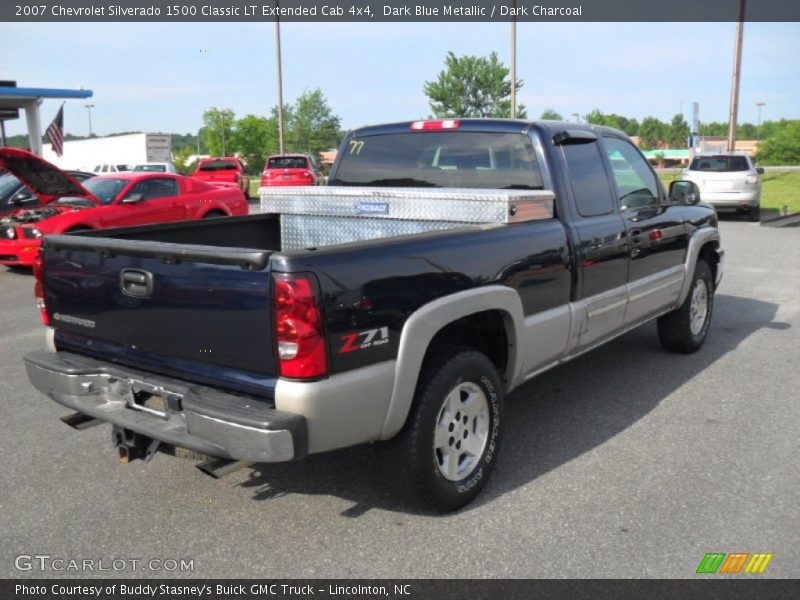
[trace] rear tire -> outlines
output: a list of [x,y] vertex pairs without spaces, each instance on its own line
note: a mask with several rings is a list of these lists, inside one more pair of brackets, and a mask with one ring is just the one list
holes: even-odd
[[473,500],[485,486],[497,460],[501,435],[503,392],[501,380],[494,366],[485,355],[467,348],[450,348],[445,352],[436,354],[423,371],[407,421],[398,436],[380,446],[389,483],[411,504],[443,512],[457,510]]
[[679,308],[659,318],[657,324],[659,339],[663,347],[671,352],[682,353],[694,353],[703,345],[709,329],[714,306],[714,282],[711,270],[706,260],[698,259],[689,291],[685,300]]
[[748,220],[751,222],[760,222],[760,205],[748,208]]
[[202,218],[205,219],[218,218],[225,217],[228,216],[224,213],[220,211],[216,210],[212,210],[205,214]]

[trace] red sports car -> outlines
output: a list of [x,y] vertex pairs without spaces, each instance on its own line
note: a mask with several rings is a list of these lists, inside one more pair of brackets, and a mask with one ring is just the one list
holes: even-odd
[[218,186],[188,177],[167,173],[130,172],[112,173],[87,180],[82,185],[58,168],[27,151],[14,148],[1,148],[0,153],[0,168],[5,168],[30,187],[42,201],[42,207],[28,210],[22,209],[0,219],[0,265],[34,266],[43,235],[62,233],[80,230],[127,226],[164,222],[248,214],[248,205],[239,189],[231,186]]

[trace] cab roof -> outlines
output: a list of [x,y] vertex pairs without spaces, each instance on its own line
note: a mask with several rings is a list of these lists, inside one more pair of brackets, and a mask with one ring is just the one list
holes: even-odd
[[411,127],[417,124],[421,124],[440,122],[456,122],[456,126],[441,127],[440,130],[455,131],[510,133],[528,133],[532,128],[547,134],[552,134],[564,131],[590,131],[596,134],[601,133],[612,133],[619,136],[628,137],[624,132],[613,128],[604,126],[563,121],[511,119],[442,118],[444,119],[428,119],[371,125],[355,129],[350,134],[361,136],[395,134],[399,133],[432,131],[426,127]]

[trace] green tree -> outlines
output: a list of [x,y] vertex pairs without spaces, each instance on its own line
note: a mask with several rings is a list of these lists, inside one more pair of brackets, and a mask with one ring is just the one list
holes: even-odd
[[668,128],[666,124],[654,117],[649,116],[643,119],[639,128],[640,144],[643,148],[648,149],[654,148],[667,137]]
[[306,91],[298,97],[293,106],[285,113],[287,129],[287,146],[299,152],[307,152],[317,157],[321,151],[337,147],[340,140],[339,131],[341,120],[339,116],[334,114],[321,90],[318,88],[311,91]]
[[564,117],[554,109],[548,108],[543,111],[539,119],[546,120],[551,120],[562,121]]
[[634,119],[629,119],[623,116],[612,113],[608,114],[604,113],[596,108],[584,117],[587,123],[606,126],[614,128],[623,131],[629,135],[636,135],[639,127],[638,122]]
[[761,164],[772,165],[796,165],[800,164],[800,120],[797,120],[788,122],[776,132],[774,136],[768,139],[760,145],[757,155],[758,160]]
[[781,121],[765,121],[761,123],[760,129],[758,133],[758,137],[763,140],[769,139],[770,138],[777,134],[778,131],[784,126],[787,121],[782,119]]
[[668,132],[668,141],[671,147],[676,148],[686,148],[687,140],[690,134],[690,129],[682,114],[676,114],[671,121]]
[[185,145],[176,150],[173,151],[173,163],[178,171],[183,174],[190,173],[189,166],[195,162],[189,163],[189,157],[195,153],[196,149],[189,145]]
[[639,135],[640,125],[636,118],[632,118],[628,120],[626,119],[627,123],[624,125],[623,130],[627,135],[632,136]]
[[589,113],[584,116],[585,121],[590,124],[599,125],[606,125],[606,115],[601,111],[597,107]]
[[[445,59],[445,67],[439,74],[437,80],[425,82],[423,87],[434,115],[440,118],[464,117],[483,118],[487,117],[506,118],[511,116],[511,99],[512,83],[509,77],[509,69],[504,66],[494,51],[487,57],[466,55],[458,57],[450,50]],[[517,117],[523,118],[527,117],[524,105],[518,105]],[[519,79],[514,83],[516,91],[522,88],[523,81]]]
[[235,114],[233,110],[229,108],[220,109],[216,107],[211,107],[203,113],[203,141],[210,154],[214,156],[222,156],[232,154],[230,144],[232,139],[235,121]]
[[699,132],[701,136],[722,137],[726,137],[728,133],[728,122],[710,122],[708,123],[701,123]]
[[737,139],[746,140],[755,140],[758,136],[757,126],[753,124],[749,123],[742,123],[737,126]]
[[244,162],[248,172],[254,173],[262,169],[268,156],[278,151],[277,119],[262,117],[250,114],[238,120],[231,140],[231,146]]

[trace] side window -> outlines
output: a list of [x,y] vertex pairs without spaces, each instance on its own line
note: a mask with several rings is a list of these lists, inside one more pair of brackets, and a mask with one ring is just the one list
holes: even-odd
[[579,214],[585,217],[597,216],[611,213],[614,209],[612,193],[606,170],[597,143],[569,144],[561,147],[566,161]]
[[657,179],[647,163],[630,142],[616,138],[606,136],[604,143],[607,155],[612,168],[619,195],[618,201],[623,208],[640,208],[659,204],[659,188]]
[[127,195],[138,194],[143,194],[145,200],[149,200],[178,195],[178,191],[177,180],[170,178],[154,178],[141,181],[134,186]]

